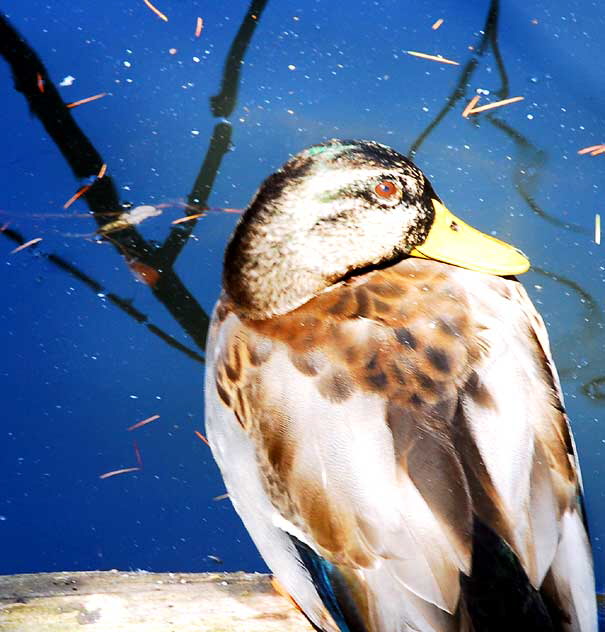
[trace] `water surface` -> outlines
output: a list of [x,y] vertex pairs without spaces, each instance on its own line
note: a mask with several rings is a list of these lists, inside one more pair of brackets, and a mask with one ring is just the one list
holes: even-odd
[[[218,295],[222,250],[239,215],[215,210],[193,223],[171,225],[190,208],[244,208],[260,181],[302,147],[333,137],[376,139],[414,157],[450,208],[478,227],[516,244],[530,255],[534,268],[522,279],[548,323],[581,458],[599,588],[603,583],[605,410],[604,249],[594,243],[595,213],[605,214],[602,186],[605,156],[577,155],[578,149],[604,142],[605,85],[600,59],[605,10],[602,4],[575,1],[437,2],[362,1],[348,4],[345,19],[339,3],[290,1],[209,3],[157,1],[168,22],[154,15],[142,1],[89,3],[28,0],[4,3],[5,16],[0,24],[0,81],[3,97],[0,214],[0,293],[2,428],[0,432],[0,573],[90,569],[209,570],[265,569],[228,501],[212,500],[225,491],[208,449],[193,431],[203,431],[203,348],[207,315]],[[94,234],[127,206],[154,205],[163,213],[101,240]],[[479,89],[483,103],[521,95],[525,101],[466,119],[460,113]],[[438,53],[461,63],[457,67],[411,57],[405,50]],[[137,466],[134,439],[144,468],[102,480],[103,472]],[[105,97],[67,110],[65,104],[100,93]],[[131,433],[126,428],[154,414],[161,418]],[[84,185],[93,186],[65,210],[64,205]],[[39,236],[43,240],[14,255],[12,249]],[[197,16],[204,18],[201,36],[195,37]],[[437,31],[430,27],[439,17],[445,21]],[[107,176],[95,178],[106,163]]]

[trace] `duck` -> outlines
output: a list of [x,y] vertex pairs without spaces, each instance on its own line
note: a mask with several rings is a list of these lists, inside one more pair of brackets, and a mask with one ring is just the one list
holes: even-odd
[[240,219],[225,249],[222,292],[211,317],[206,356],[205,419],[208,440],[234,507],[271,572],[314,630],[324,632],[392,632],[597,631],[593,562],[583,506],[580,468],[545,325],[516,276],[528,271],[530,261],[519,249],[469,226],[447,209],[421,170],[396,150],[373,141],[334,139],[298,152],[264,181]]

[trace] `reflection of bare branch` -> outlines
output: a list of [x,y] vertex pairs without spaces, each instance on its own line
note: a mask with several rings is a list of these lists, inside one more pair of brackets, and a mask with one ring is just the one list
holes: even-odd
[[268,0],[253,0],[228,53],[227,59],[224,70],[220,93],[211,98],[212,114],[217,117],[230,117],[235,107],[239,83],[239,77],[245,54],[259,19],[266,5]]
[[414,157],[426,139],[466,93],[466,89],[470,79],[477,68],[478,64],[478,57],[482,57],[487,49],[488,43],[492,43],[497,40],[497,28],[499,9],[499,0],[492,0],[488,13],[480,42],[476,50],[476,54],[464,65],[453,91],[447,99],[445,104],[428,126],[426,127],[412,144],[408,153],[409,158]]
[[[78,178],[91,178],[98,174],[103,162],[102,158],[76,123],[38,56],[12,26],[4,16],[0,15],[0,53],[11,66],[17,90],[23,93],[36,117],[40,120]],[[163,245],[159,247],[149,243],[131,226],[104,236],[126,257],[159,272],[159,279],[150,287],[153,293],[195,342],[200,349],[204,349],[209,320],[207,315],[174,272],[173,265],[196,224],[194,220],[186,225],[175,226]],[[217,116],[228,116],[235,107],[241,64],[258,20],[268,0],[253,0],[231,47],[225,66],[221,93],[212,100],[213,110]],[[231,137],[231,127],[227,122],[216,124],[208,152],[189,198],[189,205],[204,209],[223,157],[228,150]],[[117,192],[110,177],[95,178],[83,196],[101,228],[112,220],[111,213],[120,208]],[[38,75],[44,82],[44,93],[38,88]]]
[[[41,256],[57,267],[80,281],[96,294],[103,293],[106,299],[112,303],[139,323],[144,325],[152,332],[174,348],[184,353],[197,362],[204,363],[204,358],[194,351],[190,349],[156,326],[148,322],[148,317],[134,307],[129,301],[109,292],[105,292],[102,285],[73,265],[58,255],[45,253],[37,250],[36,255]],[[26,240],[16,231],[8,228],[3,231],[4,235],[16,243],[22,244]]]
[[487,115],[487,120],[493,125],[508,136],[514,143],[519,151],[520,163],[514,172],[513,179],[514,186],[533,212],[546,221],[554,225],[576,233],[590,235],[590,229],[560,219],[541,208],[527,189],[531,176],[526,175],[531,171],[543,166],[545,161],[545,153],[540,150],[523,135],[508,124],[492,115]]
[[[186,209],[186,213],[190,215],[198,214],[200,210],[207,208],[207,201],[223,157],[229,149],[232,132],[230,124],[222,121],[215,126],[206,157],[199,172],[189,197]],[[161,248],[158,254],[164,265],[172,265],[180,253],[193,231],[197,221],[193,220],[175,226]]]

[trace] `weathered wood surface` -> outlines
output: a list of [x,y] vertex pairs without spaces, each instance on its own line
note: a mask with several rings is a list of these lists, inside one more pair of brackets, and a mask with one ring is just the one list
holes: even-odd
[[286,599],[274,592],[268,575],[239,573],[209,574],[161,573],[106,571],[102,572],[47,573],[0,576],[0,632],[7,632],[283,632],[310,632],[311,628],[304,618]]

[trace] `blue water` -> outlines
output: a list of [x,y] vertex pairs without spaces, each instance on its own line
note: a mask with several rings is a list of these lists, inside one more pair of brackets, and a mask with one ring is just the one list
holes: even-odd
[[[213,210],[195,224],[190,237],[170,223],[184,213],[183,202],[207,199],[209,207],[243,208],[263,178],[302,147],[331,137],[376,139],[413,156],[450,208],[480,228],[513,242],[530,255],[535,268],[522,279],[548,323],[582,463],[599,588],[603,585],[605,410],[604,324],[605,246],[594,244],[594,214],[605,216],[603,181],[605,156],[579,156],[577,149],[604,142],[605,85],[601,62],[605,9],[601,2],[557,1],[458,2],[453,0],[356,2],[343,6],[330,0],[249,4],[157,1],[169,22],[160,19],[141,1],[94,3],[8,0],[0,45],[15,28],[44,69],[45,92],[38,94],[36,71],[5,53],[0,62],[2,97],[0,175],[0,226],[10,223],[0,236],[0,391],[3,406],[0,433],[0,573],[111,568],[192,571],[265,569],[228,501],[212,500],[225,490],[207,447],[193,433],[203,430],[203,321],[218,296],[222,250],[238,215]],[[172,231],[185,240],[173,260],[173,287],[160,295],[134,276],[126,259],[150,263]],[[93,239],[99,225],[89,211],[117,212],[126,203],[158,205],[163,212],[109,242]],[[459,114],[478,88],[484,91],[481,103],[520,94],[524,101],[465,120]],[[195,186],[216,124],[221,139],[231,129],[230,150],[203,171],[213,187]],[[105,92],[105,97],[69,110],[77,126],[50,131],[41,124],[65,115],[63,104]],[[65,210],[64,204],[103,164],[107,163],[106,190],[94,188]],[[404,50],[438,53],[461,63],[455,67],[410,57]],[[210,100],[221,91],[226,58],[243,21],[244,25],[228,74],[223,100]],[[100,473],[137,465],[133,438],[144,462],[142,470],[101,480]],[[131,433],[127,427],[157,413],[161,418]],[[41,236],[42,242],[11,255],[19,244]],[[53,84],[59,93],[52,105],[42,100]],[[88,139],[99,158],[88,160],[83,139]],[[16,89],[13,73],[29,87],[27,96]],[[198,15],[205,21],[201,37],[193,36]],[[430,27],[440,17],[445,21],[437,31]]]

